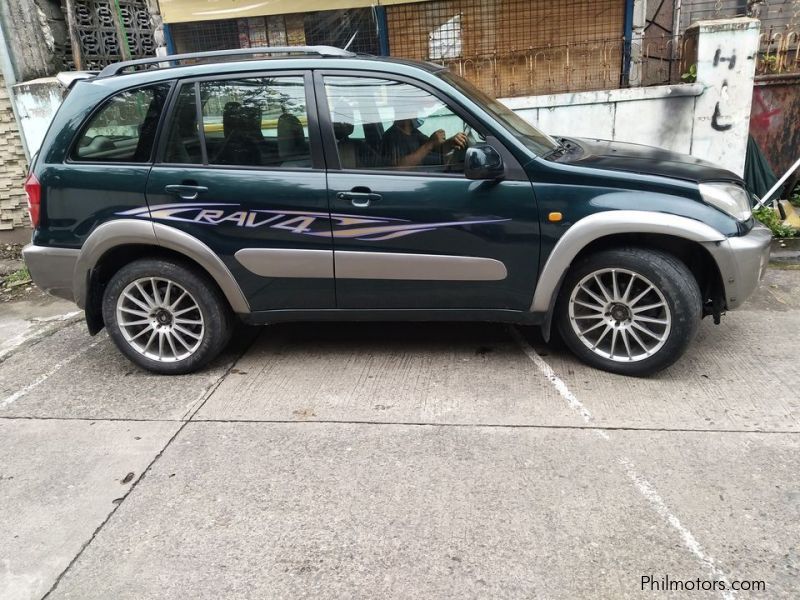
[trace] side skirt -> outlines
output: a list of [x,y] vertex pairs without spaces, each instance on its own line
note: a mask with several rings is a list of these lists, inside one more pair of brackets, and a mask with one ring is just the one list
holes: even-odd
[[253,325],[287,322],[320,321],[400,321],[423,322],[449,321],[454,322],[468,322],[472,321],[509,323],[529,325],[541,325],[545,319],[543,314],[512,310],[468,309],[386,309],[374,310],[352,309],[311,309],[307,310],[279,310],[261,311],[238,315],[243,322]]

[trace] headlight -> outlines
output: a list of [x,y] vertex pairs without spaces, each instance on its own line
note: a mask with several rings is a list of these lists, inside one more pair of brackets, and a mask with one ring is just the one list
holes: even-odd
[[746,221],[752,216],[752,207],[750,199],[746,191],[741,187],[731,183],[708,183],[699,185],[699,191],[704,201],[740,221]]

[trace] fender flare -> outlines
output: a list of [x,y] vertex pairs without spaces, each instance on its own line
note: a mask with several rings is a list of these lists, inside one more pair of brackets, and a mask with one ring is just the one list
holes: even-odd
[[608,210],[582,218],[571,226],[558,241],[549,256],[539,275],[530,310],[534,313],[545,315],[545,322],[549,321],[558,295],[563,277],[574,259],[589,243],[606,236],[629,233],[662,234],[680,238],[699,243],[718,243],[726,240],[726,236],[712,227],[699,221],[685,217],[666,213],[630,210]]
[[147,245],[169,249],[187,257],[197,263],[219,286],[235,313],[250,313],[249,304],[240,287],[223,261],[205,244],[196,238],[182,231],[162,224],[144,220],[128,219],[119,219],[101,224],[88,236],[81,249],[73,275],[73,289],[75,301],[81,309],[85,307],[90,274],[104,254],[115,247],[128,244]]

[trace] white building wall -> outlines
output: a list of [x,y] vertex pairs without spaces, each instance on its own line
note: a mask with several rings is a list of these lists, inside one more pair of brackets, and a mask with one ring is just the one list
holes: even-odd
[[688,36],[697,35],[697,81],[704,85],[704,93],[697,99],[692,132],[692,153],[698,156],[711,156],[714,162],[741,175],[744,169],[755,72],[755,64],[759,46],[759,21],[751,18],[741,18],[713,21],[701,21],[691,26],[687,32]]
[[704,93],[704,87],[698,84],[673,85],[573,93],[505,99],[501,100],[524,118],[549,134],[615,140],[663,147],[678,152],[689,154],[692,149],[692,128],[697,98]]
[[52,119],[61,104],[64,90],[55,78],[44,78],[19,84],[14,87],[14,97],[20,126],[23,131],[30,155],[33,156],[39,149]]

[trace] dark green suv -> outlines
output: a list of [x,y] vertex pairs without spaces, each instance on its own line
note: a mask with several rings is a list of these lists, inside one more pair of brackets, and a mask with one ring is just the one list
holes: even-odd
[[738,175],[691,157],[644,146],[595,140],[551,138],[457,76],[437,65],[357,55],[329,47],[295,47],[213,52],[118,63],[76,82],[56,115],[26,182],[35,233],[24,255],[36,284],[83,307],[91,334],[105,327],[120,350],[139,366],[161,373],[184,373],[202,367],[226,346],[236,317],[254,325],[293,320],[481,320],[540,325],[548,338],[553,320],[566,345],[583,360],[604,370],[633,375],[649,374],[674,362],[688,346],[702,317],[736,308],[755,288],[767,265],[770,234],[751,216],[751,198]]

